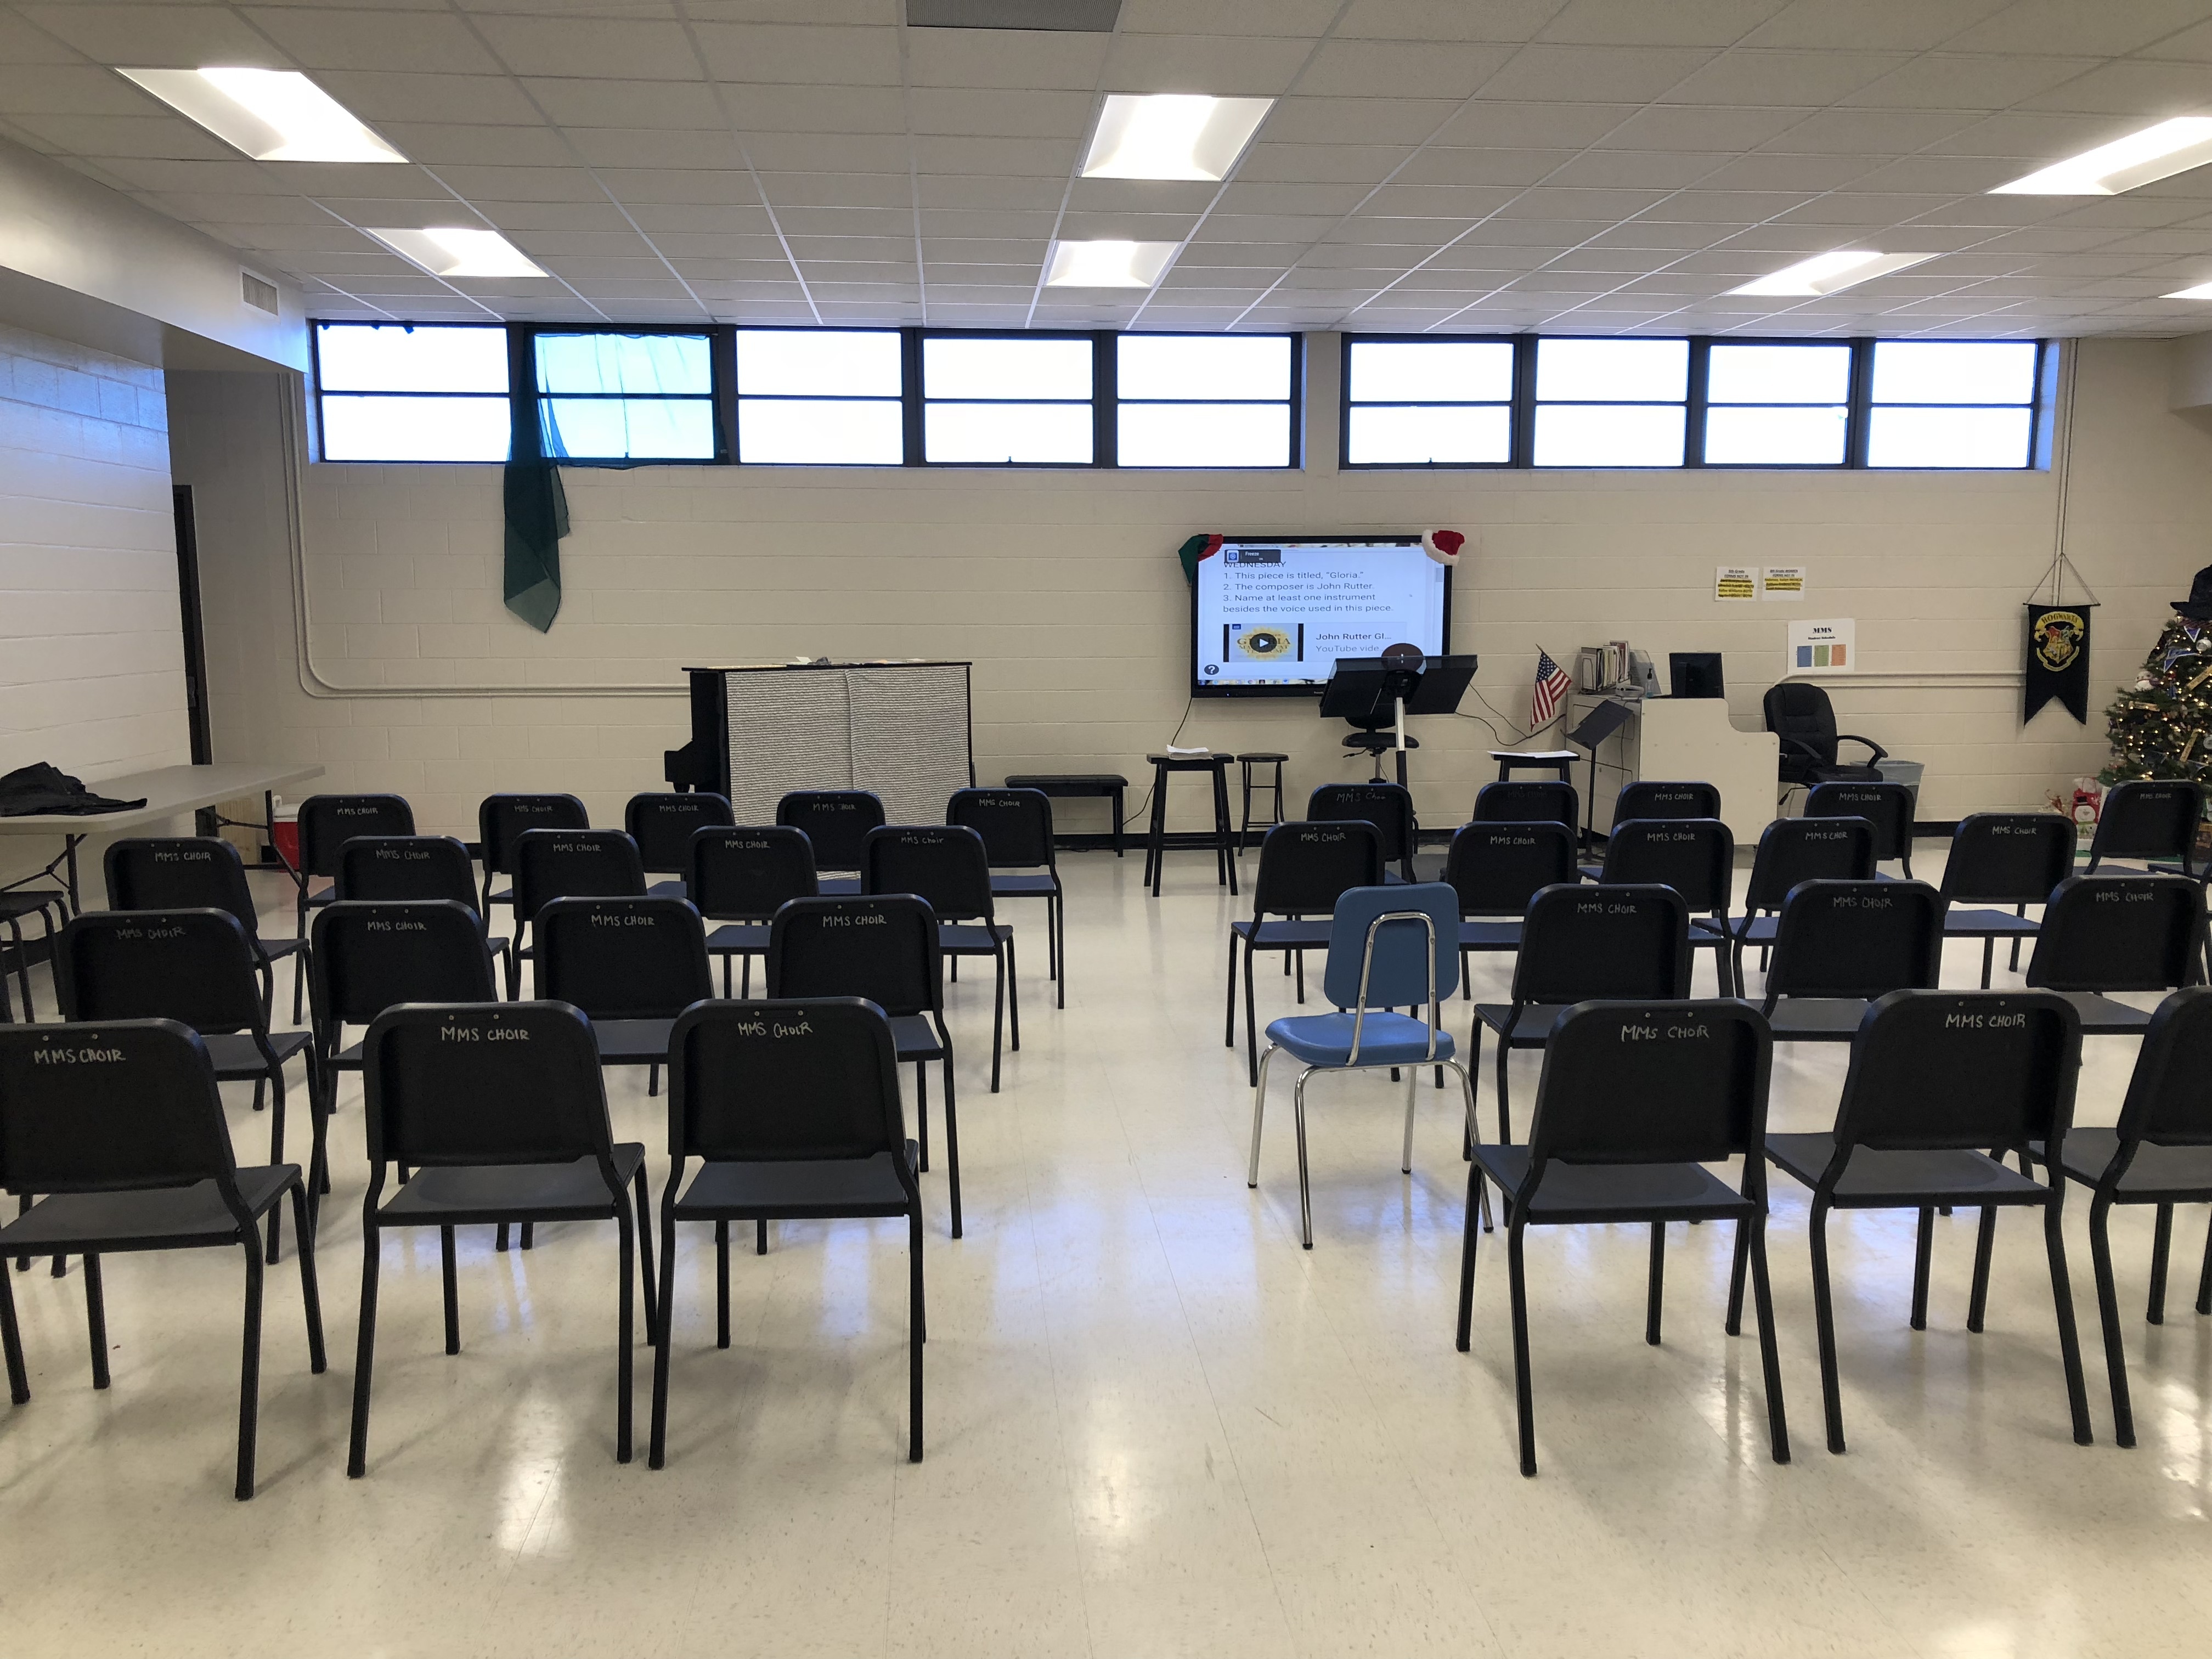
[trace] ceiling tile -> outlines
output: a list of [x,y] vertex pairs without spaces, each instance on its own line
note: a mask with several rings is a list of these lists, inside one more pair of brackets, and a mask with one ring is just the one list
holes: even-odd
[[904,32],[909,82],[916,87],[998,88],[1090,91],[1097,83],[1109,49],[1109,37],[1068,32],[915,29]]
[[1650,5],[1644,0],[1571,0],[1541,30],[1538,38],[1547,42],[1723,46],[1733,44],[1784,9],[1787,0],[1673,0],[1666,5]]
[[711,76],[723,81],[776,84],[865,85],[896,88],[900,83],[897,30],[883,27],[828,27],[750,24],[742,26],[701,25],[696,31]]
[[1545,101],[1643,102],[1662,97],[1684,78],[1710,61],[1712,53],[1697,48],[1535,45],[1522,50],[1483,87],[1485,98]]
[[188,68],[218,64],[243,67],[292,68],[282,52],[226,6],[192,4],[118,5],[75,3],[58,5],[28,5],[20,9],[25,18],[99,63],[120,65]]
[[1285,91],[1311,52],[1311,43],[1304,40],[1218,37],[1194,34],[1115,36],[1103,77],[1104,91],[1199,93],[1214,95],[1279,95]]
[[387,10],[319,6],[256,6],[243,9],[243,17],[257,30],[274,40],[299,67],[311,70],[335,69],[481,74],[501,74],[502,65],[462,17],[431,10],[397,21]]
[[848,209],[883,209],[910,213],[915,205],[913,178],[906,173],[760,173],[760,187],[769,199],[781,208],[786,205]]
[[862,134],[905,134],[908,126],[902,96],[896,88],[849,85],[830,87],[726,84],[721,89],[737,125],[742,129],[799,134],[820,131]]
[[86,157],[126,157],[205,161],[235,161],[238,154],[196,125],[177,118],[134,115],[84,115],[11,113],[12,125],[56,149]]
[[458,164],[535,167],[574,166],[574,155],[558,131],[548,126],[456,125],[411,122],[380,123],[380,135],[416,162],[430,166]]
[[1861,107],[2000,110],[2066,82],[2095,66],[2093,59],[1929,53],[1838,101]]
[[1514,49],[1508,46],[1372,41],[1333,41],[1321,46],[1297,82],[1298,91],[1320,96],[1373,99],[1429,98],[1458,100],[1471,96],[1512,58]]
[[1988,19],[1943,42],[1950,49],[1993,52],[2118,55],[2152,45],[2163,36],[2203,22],[2207,10],[2200,0],[2130,0],[2119,6],[2086,6],[2075,0],[2014,0]]
[[675,23],[616,17],[489,16],[478,19],[477,26],[507,69],[518,76],[591,79],[690,81],[702,78],[701,68],[682,28]]
[[1843,52],[1800,52],[1747,51],[1726,54],[1692,73],[1665,94],[1664,102],[1683,104],[1812,107],[1827,105],[1905,67],[1911,59],[1905,54]]
[[356,116],[371,124],[414,121],[450,125],[463,124],[541,125],[544,118],[520,88],[505,76],[331,70],[317,73],[315,81]]
[[106,68],[0,62],[0,113],[25,114],[149,116],[184,121],[149,94]]
[[726,131],[661,131],[606,128],[576,128],[567,135],[575,154],[589,167],[621,169],[726,169],[744,167],[745,158],[736,140]]
[[1376,143],[1412,145],[1428,139],[1462,107],[1456,100],[1410,96],[1350,97],[1314,97],[1297,95],[1279,101],[1259,131],[1269,142],[1299,143]]
[[969,89],[915,88],[909,96],[912,131],[922,133],[1006,137],[1079,138],[1087,136],[1095,101],[1088,93]]
[[939,136],[918,136],[914,142],[915,164],[920,173],[984,173],[1067,178],[1078,165],[1079,141],[1043,141]]

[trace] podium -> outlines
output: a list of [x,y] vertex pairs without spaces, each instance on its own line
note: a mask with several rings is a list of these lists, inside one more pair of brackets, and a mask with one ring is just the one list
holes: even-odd
[[738,823],[771,824],[781,797],[796,789],[860,788],[881,796],[890,823],[943,823],[949,796],[974,782],[969,662],[902,660],[690,667],[692,741],[665,754],[665,775],[673,787],[711,790],[730,799]]

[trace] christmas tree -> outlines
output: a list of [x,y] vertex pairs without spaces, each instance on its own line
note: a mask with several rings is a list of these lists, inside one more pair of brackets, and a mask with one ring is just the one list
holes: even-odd
[[2168,621],[2132,688],[2124,690],[2106,710],[2112,761],[2098,776],[2102,784],[2152,779],[2206,781],[2212,770],[2212,623],[2176,616]]

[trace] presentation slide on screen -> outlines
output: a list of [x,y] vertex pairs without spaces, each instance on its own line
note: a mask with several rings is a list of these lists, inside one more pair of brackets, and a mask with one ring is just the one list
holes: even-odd
[[1389,645],[1408,642],[1429,655],[1443,654],[1445,570],[1416,542],[1249,540],[1228,540],[1214,556],[1198,562],[1195,594],[1195,679],[1200,687],[1316,686],[1327,680],[1337,659],[1378,656]]

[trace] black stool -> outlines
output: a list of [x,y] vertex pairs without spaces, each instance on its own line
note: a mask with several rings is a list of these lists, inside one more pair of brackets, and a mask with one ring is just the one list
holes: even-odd
[[[1249,831],[1253,828],[1252,805],[1255,791],[1272,794],[1273,803],[1270,817],[1258,826],[1264,830],[1283,823],[1284,786],[1283,767],[1288,758],[1286,754],[1269,752],[1249,752],[1235,757],[1241,768],[1242,793],[1242,811],[1237,845],[1240,853],[1249,846]],[[1273,766],[1273,781],[1255,782],[1255,766]]]
[[1194,844],[1199,848],[1211,848],[1217,854],[1217,878],[1234,896],[1238,892],[1235,854],[1236,843],[1231,825],[1225,769],[1233,757],[1230,755],[1178,756],[1158,754],[1146,757],[1155,769],[1149,827],[1145,877],[1153,896],[1158,897],[1164,860],[1167,787],[1170,775],[1178,772],[1204,772],[1211,774],[1215,826],[1211,836],[1200,836]]
[[1515,771],[1522,769],[1553,773],[1560,782],[1571,784],[1571,766],[1581,757],[1575,750],[1518,751],[1508,750],[1492,750],[1489,754],[1498,763],[1498,781],[1510,781]]
[[1064,798],[1103,797],[1110,799],[1113,848],[1117,858],[1123,856],[1124,798],[1127,780],[1117,775],[1028,775],[1006,777],[1006,787],[1010,789],[1036,789],[1049,797]]

